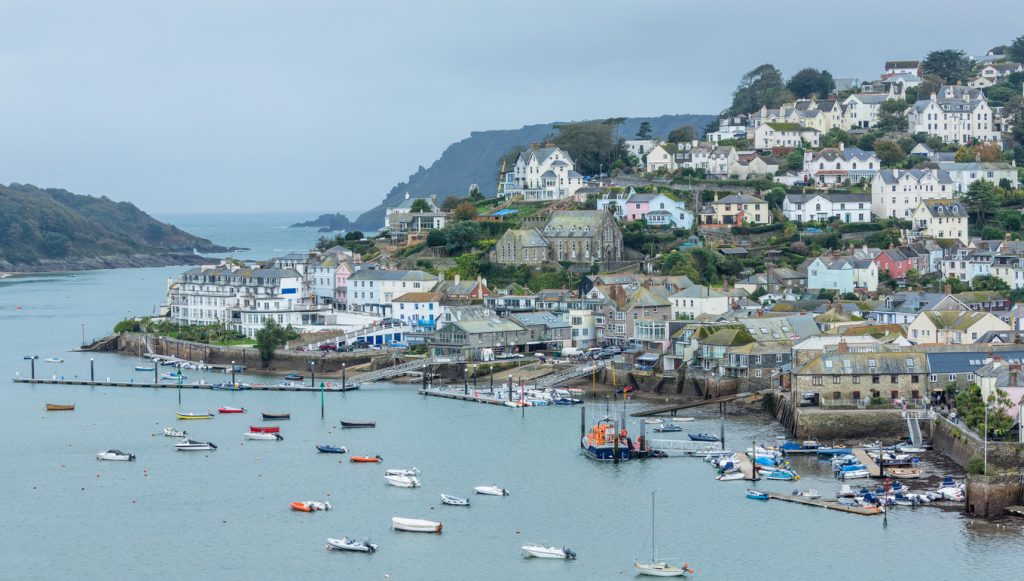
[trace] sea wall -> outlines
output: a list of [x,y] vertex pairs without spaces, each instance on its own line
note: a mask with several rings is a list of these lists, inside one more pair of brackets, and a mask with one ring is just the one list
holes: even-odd
[[967,513],[973,516],[988,518],[1003,516],[1006,507],[1021,504],[1022,500],[1022,494],[1021,476],[1017,474],[1001,474],[999,475],[969,475],[966,484],[966,494],[965,505]]
[[[971,432],[941,416],[937,416],[931,424],[931,440],[935,450],[947,456],[961,466],[965,466],[970,459],[975,456],[983,457],[985,444],[983,440]],[[990,442],[988,444],[988,464],[999,469],[1014,469],[1024,467],[1024,445],[1010,442]]]
[[842,442],[875,441],[880,439],[891,440],[907,437],[907,427],[901,415],[901,410],[892,409],[874,410],[823,410],[819,408],[797,408],[795,420],[795,436],[801,439],[815,439],[825,443],[835,441]]

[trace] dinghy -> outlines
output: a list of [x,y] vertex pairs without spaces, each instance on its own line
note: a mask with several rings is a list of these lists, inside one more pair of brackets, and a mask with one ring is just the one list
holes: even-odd
[[291,373],[293,374],[286,374],[283,378],[284,380],[291,381],[301,381],[305,378],[304,377],[303,375],[297,374]]
[[223,414],[237,414],[246,412],[245,408],[237,408],[224,406],[217,409],[218,413]]
[[469,499],[447,495],[448,494],[441,494],[441,500],[443,504],[454,506],[464,506],[469,507],[471,504]]
[[746,494],[747,499],[760,500],[769,500],[769,494],[766,492],[760,491],[753,489],[747,489]]
[[139,365],[141,366],[135,366],[134,369],[135,371],[144,372],[151,372],[155,370],[155,367],[151,366],[145,366]]
[[441,533],[443,528],[443,523],[426,520],[401,517],[392,517],[392,529],[411,532],[436,533]]
[[544,558],[553,559],[575,559],[576,555],[571,549],[564,547],[560,548],[556,547],[551,547],[540,545],[525,545],[521,547],[526,557]]
[[711,442],[718,442],[720,437],[709,434],[702,433],[689,433],[688,436],[692,441]]
[[290,420],[290,413],[267,413],[265,412],[261,414],[264,421],[275,420]]
[[320,453],[342,454],[347,453],[348,449],[344,447],[337,447],[329,445],[317,445],[316,447]]
[[909,444],[901,444],[896,444],[895,449],[897,452],[911,454],[917,454],[927,452],[926,448],[920,446],[916,446]]
[[293,510],[304,512],[312,512],[326,510],[330,510],[332,507],[329,502],[309,501],[298,501],[296,502],[292,502],[290,505]]
[[357,552],[367,552],[371,553],[377,551],[378,545],[371,543],[368,538],[360,542],[348,537],[340,539],[327,538],[327,549],[350,551]]
[[497,496],[507,496],[510,494],[508,490],[497,486],[478,486],[474,488],[474,489],[477,494]]
[[392,475],[385,475],[385,481],[392,486],[404,488],[412,488],[419,487],[421,484],[419,480],[416,476]]
[[891,478],[910,479],[916,479],[922,477],[922,472],[921,468],[911,467],[888,467],[884,469],[885,475]]
[[136,455],[124,452],[114,449],[108,450],[108,451],[97,453],[97,460],[120,461],[135,461]]
[[184,438],[187,436],[187,432],[182,430],[182,431],[177,430],[172,427],[166,427],[163,431],[163,435],[170,437],[175,437]]
[[418,476],[421,472],[415,467],[411,469],[387,469],[384,475],[414,476]]
[[160,380],[170,380],[174,381],[179,380],[184,381],[188,379],[187,377],[177,372],[168,372],[160,374]]
[[182,413],[178,412],[176,415],[178,420],[198,420],[213,419],[214,415],[211,413],[202,414],[192,413]]
[[379,455],[371,457],[369,456],[354,456],[350,457],[350,461],[354,463],[378,463],[382,461],[382,459]]
[[75,411],[75,404],[49,404],[49,403],[45,405],[46,411]]
[[342,420],[340,425],[344,428],[375,428],[376,422],[372,420],[358,420],[350,421]]
[[249,426],[250,432],[261,433],[280,433],[280,427],[276,426]]
[[184,439],[175,445],[176,450],[181,451],[210,451],[218,449],[213,443],[208,442],[196,441],[189,439]]
[[654,432],[683,432],[683,427],[673,424],[667,424],[665,425],[661,425],[654,428],[653,429]]
[[744,479],[744,475],[740,471],[735,471],[722,474],[716,477],[716,480],[723,481],[741,480]]
[[245,434],[245,438],[251,440],[264,440],[268,441],[273,440],[283,440],[283,436],[278,433],[249,432]]

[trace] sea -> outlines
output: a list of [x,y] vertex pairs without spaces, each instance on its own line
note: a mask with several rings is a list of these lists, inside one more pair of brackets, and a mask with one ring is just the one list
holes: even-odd
[[[516,409],[419,396],[415,385],[379,383],[345,394],[326,394],[322,419],[320,393],[234,392],[183,389],[177,389],[77,387],[10,383],[0,389],[3,430],[0,446],[3,504],[0,513],[0,579],[251,579],[260,578],[386,580],[594,580],[634,578],[633,561],[652,558],[651,492],[656,492],[654,548],[659,558],[686,561],[700,580],[810,580],[1020,578],[1024,534],[1018,521],[985,522],[946,507],[892,508],[886,520],[775,501],[761,502],[745,499],[746,482],[717,482],[711,465],[691,457],[604,464],[589,460],[580,454],[581,408],[589,425],[596,417],[634,411],[647,404],[588,397],[585,406]],[[185,269],[172,267],[29,275],[0,280],[0,374],[9,377],[31,374],[29,356],[38,355],[35,373],[41,377],[89,377],[91,364],[98,379],[148,379],[150,374],[133,372],[137,356],[72,351],[83,342],[107,334],[119,319],[152,313],[165,296],[168,280]],[[247,247],[240,257],[261,258],[307,249],[321,235],[313,229],[290,229],[285,226],[312,214],[178,215],[159,217],[221,244]],[[724,420],[727,448],[781,443],[786,433],[767,416],[729,410]],[[813,487],[828,498],[840,488],[824,461],[796,457],[797,482],[759,482],[760,489],[782,492]],[[291,420],[280,422],[283,441],[247,441],[242,436],[263,412],[291,412]],[[177,452],[162,430],[169,425],[219,446],[215,452]],[[445,527],[439,536],[391,531],[392,516],[439,520]],[[527,559],[519,548],[528,542],[572,548],[576,561]],[[381,547],[374,555],[325,551],[326,538],[368,538]],[[402,490],[384,484],[384,468],[419,468],[422,487]],[[247,413],[200,421],[176,421],[174,412],[204,412],[224,405],[246,407]],[[318,454],[316,444],[344,445],[353,454],[382,456],[384,464],[351,464],[346,456]],[[685,431],[718,433],[720,420],[716,410],[697,410]],[[932,480],[909,483],[921,491],[955,468],[928,453],[923,462]],[[290,501],[328,500],[333,510],[309,514],[290,511]],[[95,454],[113,448],[135,453],[136,462],[100,462]],[[473,495],[478,485],[499,485],[511,491],[507,498]],[[375,429],[341,430],[340,419],[374,419]],[[472,498],[471,508],[441,505],[441,493]],[[44,412],[45,403],[74,403],[74,412]],[[190,380],[222,381],[217,373],[186,372]],[[270,380],[248,370],[242,381]]]

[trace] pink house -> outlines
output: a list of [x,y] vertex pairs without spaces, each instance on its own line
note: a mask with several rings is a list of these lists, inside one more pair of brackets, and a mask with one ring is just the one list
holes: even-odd
[[642,220],[650,210],[650,202],[656,196],[652,194],[638,194],[634,193],[624,203],[624,213],[626,221]]
[[881,252],[874,260],[878,268],[879,275],[884,272],[894,279],[902,279],[906,277],[906,272],[915,267],[916,258],[908,257],[898,249],[890,248]]

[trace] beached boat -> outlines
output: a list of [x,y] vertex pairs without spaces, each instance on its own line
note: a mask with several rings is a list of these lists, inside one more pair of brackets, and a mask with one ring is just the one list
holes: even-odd
[[208,442],[197,441],[189,439],[184,439],[175,445],[176,450],[181,451],[209,451],[216,450],[217,446],[212,443]]
[[265,412],[261,414],[264,421],[279,420],[290,420],[290,413],[267,413]]
[[769,494],[766,492],[760,491],[753,489],[747,489],[746,494],[747,499],[762,500],[769,500]]
[[659,561],[656,554],[655,533],[655,492],[651,493],[651,561],[647,563],[640,562],[638,558],[634,563],[634,567],[638,574],[647,576],[670,577],[679,577],[692,572],[685,563],[680,567],[672,565],[664,561]]
[[155,367],[151,366],[146,366],[140,365],[134,367],[134,370],[140,372],[151,372],[155,370]]
[[462,506],[469,507],[471,504],[470,500],[465,498],[457,497],[445,494],[441,494],[441,500],[443,504],[454,506]]
[[821,499],[821,494],[815,489],[805,489],[805,490],[797,492],[793,495],[806,498],[813,499]]
[[183,438],[187,436],[187,432],[183,430],[177,430],[172,427],[166,427],[163,431],[163,435],[170,437],[176,437]]
[[477,494],[497,496],[507,496],[510,494],[508,490],[497,486],[478,486],[473,488]]
[[921,468],[911,467],[887,467],[883,470],[885,475],[891,478],[912,479],[916,479],[922,477],[922,472]]
[[630,442],[624,429],[616,434],[614,423],[607,419],[603,419],[592,427],[590,431],[580,441],[585,454],[592,459],[600,461],[629,460],[630,456]]
[[344,428],[375,428],[376,422],[372,420],[360,420],[350,421],[342,420],[340,425]]
[[133,454],[114,449],[103,452],[97,453],[97,460],[120,461],[134,461],[137,457]]
[[411,532],[436,533],[441,533],[443,528],[443,524],[439,522],[426,520],[401,517],[392,517],[392,529]]
[[283,436],[279,433],[250,432],[245,434],[245,438],[251,440],[276,440],[278,441],[283,440]]
[[178,420],[200,420],[213,419],[215,414],[209,413],[202,414],[192,413],[185,413],[178,412],[176,415]]
[[292,502],[290,505],[293,510],[304,512],[313,512],[325,510],[330,510],[332,507],[329,502],[309,501],[298,501],[296,502]]
[[249,428],[250,432],[259,433],[280,433],[280,426],[250,426]]
[[526,557],[544,558],[553,559],[575,559],[576,555],[571,549],[564,547],[560,548],[556,547],[551,547],[540,545],[534,545],[530,544],[521,547]]
[[317,450],[322,453],[341,454],[347,453],[348,449],[344,447],[339,447],[328,445],[316,445]]
[[284,380],[291,381],[302,381],[304,378],[304,376],[299,374],[286,374],[283,378]]
[[237,414],[246,412],[245,408],[239,408],[223,406],[217,409],[218,413],[225,414]]
[[412,488],[419,487],[421,484],[419,479],[415,476],[411,476],[386,474],[385,479],[388,484],[392,486],[406,488]]
[[682,432],[684,428],[680,426],[673,424],[665,424],[652,428],[654,432],[664,433],[673,432]]
[[62,363],[65,361],[61,358],[57,357],[51,357],[44,360],[44,361],[48,363]]
[[417,476],[421,473],[415,466],[411,469],[388,469],[385,471],[385,475],[410,476]]
[[46,411],[75,411],[75,404],[51,404],[47,403],[45,407]]
[[708,442],[718,442],[720,437],[709,434],[703,433],[689,433],[688,435],[689,439],[693,441]]
[[368,538],[360,542],[348,537],[340,539],[328,538],[326,548],[328,549],[349,551],[358,552],[374,552],[378,549],[378,545],[371,543]]
[[371,456],[354,456],[350,457],[350,461],[354,463],[378,463],[382,461],[382,458],[378,455],[370,457]]
[[923,453],[927,451],[925,447],[920,446],[916,446],[909,444],[905,444],[901,443],[896,445],[894,449],[898,452],[902,453],[911,454],[916,454]]

